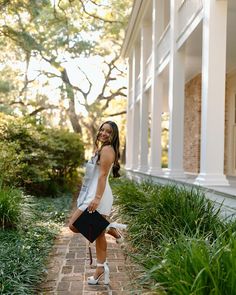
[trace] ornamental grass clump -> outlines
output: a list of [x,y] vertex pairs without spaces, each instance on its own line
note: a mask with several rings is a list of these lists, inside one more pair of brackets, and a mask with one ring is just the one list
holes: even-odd
[[21,222],[22,218],[22,210],[23,200],[24,198],[22,192],[18,189],[10,187],[3,187],[0,183],[0,228],[4,229],[5,228],[11,228],[15,227]]
[[196,238],[190,238],[183,235],[174,243],[163,244],[160,250],[162,259],[157,264],[157,260],[152,260],[152,265],[149,259],[150,268],[147,273],[146,278],[148,277],[154,280],[165,290],[164,294],[177,295],[187,295],[192,294],[203,295],[208,294],[221,295],[225,294],[230,295],[234,295],[236,288],[236,281],[235,277],[236,267],[236,240],[233,234],[228,241],[218,238],[211,244],[208,239]]
[[147,182],[139,184],[126,179],[113,181],[113,190],[116,195],[116,201],[123,220],[128,224],[128,230],[127,237],[131,246],[128,253],[143,267],[143,271],[141,283],[160,294],[183,295],[204,295],[208,294],[221,295],[234,295],[236,288],[236,221],[232,220],[227,222],[221,218],[220,208],[216,209],[213,203],[205,197],[203,192],[197,189],[188,189],[183,186],[179,187],[175,185],[160,185]]
[[203,193],[196,189],[189,190],[184,187],[178,187],[174,185],[159,185],[148,182],[138,184],[125,179],[113,183],[114,192],[117,195],[116,202],[119,206],[120,213],[122,214],[124,219],[129,225],[129,233],[135,247],[142,248],[145,243],[154,245],[156,248],[164,240],[173,240],[181,234],[192,236],[196,236],[197,233],[200,236],[207,236],[211,239],[215,239],[218,231],[224,230],[224,225],[221,220],[219,214],[219,209],[216,210],[210,200],[206,199]]

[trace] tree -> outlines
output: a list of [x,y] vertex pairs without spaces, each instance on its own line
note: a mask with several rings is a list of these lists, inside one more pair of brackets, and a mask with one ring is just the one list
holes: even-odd
[[[101,117],[106,113],[111,101],[117,98],[125,97],[125,86],[116,86],[113,82],[123,75],[123,71],[119,64],[119,53],[127,17],[131,0],[109,0],[105,1],[79,0],[50,1],[46,0],[35,1],[31,0],[14,0],[12,1],[4,1],[0,33],[2,37],[1,41],[3,45],[10,40],[12,47],[21,52],[21,58],[25,63],[25,72],[21,89],[19,89],[17,98],[7,102],[8,106],[17,103],[22,112],[35,116],[41,114],[45,111],[59,106],[61,114],[67,115],[75,132],[82,133],[82,127],[86,126],[89,130],[92,138],[93,138]],[[104,76],[103,86],[91,104],[89,100],[93,86],[88,73],[79,68],[87,81],[86,89],[79,85],[72,83],[66,64],[70,61],[76,60],[80,57],[86,57],[98,55],[103,56],[105,66],[103,70]],[[60,101],[57,106],[50,104],[46,96],[38,94],[38,100],[34,97],[35,105],[28,95],[32,95],[29,91],[32,84],[37,88],[36,81],[43,77],[47,77],[46,84],[53,79],[59,81],[57,89],[60,93]],[[28,74],[30,64],[36,61],[40,62],[44,67],[38,72],[38,76],[33,79],[29,79]],[[79,102],[90,115],[89,119],[85,118],[84,114],[76,112],[76,106]],[[41,87],[45,86],[41,83]]]

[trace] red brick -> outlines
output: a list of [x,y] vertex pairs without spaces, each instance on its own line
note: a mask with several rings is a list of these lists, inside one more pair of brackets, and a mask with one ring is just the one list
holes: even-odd
[[65,291],[69,290],[70,284],[70,282],[68,282],[62,281],[64,282],[59,282],[57,289],[59,291]]
[[63,274],[67,274],[72,272],[73,267],[71,266],[63,266],[62,271]]

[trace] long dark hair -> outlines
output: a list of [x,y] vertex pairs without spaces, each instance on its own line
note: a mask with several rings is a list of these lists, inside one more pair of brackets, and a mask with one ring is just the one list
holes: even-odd
[[[95,142],[96,147],[98,148],[99,139],[99,135],[102,128],[105,124],[109,124],[112,129],[112,133],[109,142],[103,144],[99,150],[100,151],[104,145],[111,145],[113,148],[115,152],[115,158],[112,171],[114,177],[120,177],[119,171],[120,169],[119,158],[120,160],[120,153],[119,149],[120,145],[119,136],[119,132],[118,127],[116,123],[112,121],[107,121],[103,123],[102,124],[98,131]],[[98,152],[98,163],[100,159],[100,152]]]

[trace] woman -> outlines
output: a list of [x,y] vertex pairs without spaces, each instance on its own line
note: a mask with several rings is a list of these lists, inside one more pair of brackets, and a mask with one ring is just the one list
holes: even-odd
[[[118,161],[120,157],[119,148],[119,132],[116,123],[109,121],[102,124],[99,129],[96,140],[96,153],[87,164],[86,171],[83,183],[77,202],[77,209],[70,220],[69,227],[73,232],[78,232],[73,225],[74,222],[87,207],[90,212],[92,212],[96,210],[106,218],[110,215],[113,202],[113,195],[108,180],[111,169],[114,177],[120,177],[119,172],[120,166]],[[105,236],[105,231],[96,240],[96,247],[97,267],[94,275],[88,278],[88,284],[97,284],[100,278],[104,275],[104,283],[109,285],[109,269],[106,262],[107,252],[107,244]],[[114,236],[118,243],[122,238],[115,228],[110,228],[108,233]]]

